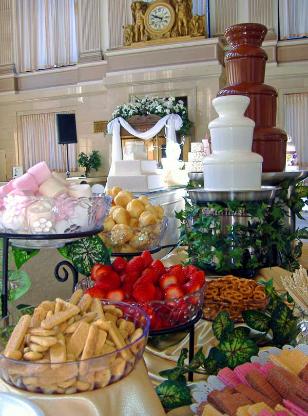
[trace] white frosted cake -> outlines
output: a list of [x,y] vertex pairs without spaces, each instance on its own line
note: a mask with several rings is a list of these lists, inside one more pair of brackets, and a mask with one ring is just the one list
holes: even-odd
[[189,172],[202,172],[203,170],[203,162],[206,155],[204,151],[204,147],[202,142],[192,142],[191,145],[191,150],[188,154],[188,162],[186,162],[186,170]]
[[250,100],[247,96],[232,95],[214,98],[213,105],[220,117],[210,122],[209,127],[211,135],[211,140],[212,154],[204,159],[204,188],[209,191],[252,190],[257,190],[261,188],[262,165],[263,159],[260,155],[251,151],[252,146],[253,134],[255,124],[254,121],[244,116],[244,114],[249,104]]
[[162,170],[157,168],[157,164],[156,161],[140,160],[123,160],[119,161],[115,161],[107,180],[107,188],[111,188],[115,186],[118,186],[130,192],[147,192],[161,189],[165,187],[165,183],[163,177]]

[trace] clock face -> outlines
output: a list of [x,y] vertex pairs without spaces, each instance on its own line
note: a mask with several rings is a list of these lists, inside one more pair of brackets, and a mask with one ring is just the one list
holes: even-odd
[[165,33],[171,30],[174,23],[174,11],[172,7],[168,5],[163,4],[156,4],[149,8],[146,18],[146,24],[147,28],[150,32],[159,34],[160,33]]

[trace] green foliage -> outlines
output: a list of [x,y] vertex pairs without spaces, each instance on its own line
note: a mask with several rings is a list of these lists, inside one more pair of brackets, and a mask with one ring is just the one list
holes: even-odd
[[33,257],[38,254],[40,250],[36,249],[29,249],[21,248],[13,246],[12,249],[13,256],[15,261],[16,268],[19,269],[28,261]]
[[168,411],[178,407],[189,405],[192,403],[191,395],[190,390],[186,384],[178,381],[173,381],[167,380],[156,387],[156,392],[160,399],[164,408]]
[[110,257],[110,253],[102,241],[98,236],[93,236],[77,240],[67,244],[63,247],[58,249],[59,253],[66,258],[71,261],[78,271],[80,273],[87,276],[90,276],[91,270],[94,264],[98,263],[107,264],[111,263]]
[[87,177],[91,170],[92,169],[97,170],[101,167],[102,163],[102,158],[100,152],[96,150],[94,150],[88,155],[83,152],[79,153],[77,161],[79,166],[85,168],[85,173]]
[[[299,267],[298,259],[301,255],[302,249],[301,239],[308,237],[308,232],[307,228],[291,233],[286,223],[287,214],[286,209],[290,208],[299,218],[304,204],[302,197],[308,193],[300,184],[296,185],[294,193],[288,198],[288,189],[291,182],[285,181],[278,192],[274,202],[270,205],[265,202],[250,202],[232,201],[225,203],[207,203],[202,206],[193,205],[186,199],[186,209],[175,215],[180,220],[181,244],[188,246],[189,261],[202,268],[214,271],[218,273],[245,273],[253,275],[254,271],[263,267],[269,267],[278,265],[292,271]],[[220,217],[224,212],[233,213],[241,213],[247,217],[247,224],[236,223],[227,227],[223,227]]]
[[[294,344],[298,332],[297,325],[297,320],[293,314],[293,310],[284,303],[284,299],[288,298],[286,293],[282,296],[278,295],[273,287],[272,281],[265,282],[265,289],[270,299],[270,303],[264,312],[258,311],[247,311],[243,313],[243,316],[246,326],[235,326],[228,313],[223,311],[219,313],[213,322],[212,327],[214,334],[218,340],[218,344],[210,350],[206,358],[202,348],[199,349],[189,364],[185,364],[188,353],[188,349],[182,349],[180,356],[175,367],[161,372],[160,375],[169,379],[156,388],[160,392],[159,396],[167,410],[170,402],[175,407],[183,406],[185,400],[182,399],[177,390],[179,386],[186,386],[186,380],[185,375],[189,372],[193,372],[206,375],[217,374],[221,368],[228,367],[232,369],[241,364],[250,361],[251,357],[258,354],[259,347],[266,339],[266,345],[281,347],[285,344]],[[260,331],[261,335],[257,336],[251,332],[250,328]],[[263,336],[265,332],[267,337]]]
[[231,333],[234,329],[234,323],[230,318],[229,314],[227,312],[223,311],[217,315],[217,316],[212,325],[213,332],[215,336],[218,340],[221,340],[226,334]]

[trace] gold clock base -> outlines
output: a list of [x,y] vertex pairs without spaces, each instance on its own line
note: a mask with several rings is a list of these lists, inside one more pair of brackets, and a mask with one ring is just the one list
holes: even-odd
[[196,41],[207,38],[208,37],[203,35],[201,36],[195,36],[197,37],[189,36],[185,36],[170,38],[164,38],[154,39],[146,41],[140,42],[133,42],[131,45],[122,47],[121,49],[138,48],[140,48],[153,45],[158,45],[174,43],[178,43],[197,40]]

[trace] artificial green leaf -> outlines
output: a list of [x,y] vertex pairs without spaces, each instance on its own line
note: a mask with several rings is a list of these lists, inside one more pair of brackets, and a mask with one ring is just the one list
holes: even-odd
[[68,259],[69,259],[80,273],[90,277],[91,269],[96,263],[107,264],[111,264],[110,258],[110,254],[108,250],[102,241],[98,236],[92,236],[75,241],[71,243],[66,244],[65,249],[61,249],[60,253],[64,255]]
[[183,367],[188,356],[188,350],[187,348],[183,348],[180,353],[180,355],[177,362],[177,366],[179,367]]
[[70,256],[70,248],[69,244],[65,244],[64,246],[57,249],[60,254],[65,258],[69,260],[71,259]]
[[181,367],[174,367],[176,368],[164,370],[160,372],[159,373],[160,376],[172,381],[177,381],[186,384],[186,379],[184,375],[187,371],[185,368]]
[[9,299],[13,301],[18,299],[24,295],[26,293],[27,293],[31,286],[31,281],[28,274],[24,271],[19,270],[11,272],[9,272]]
[[23,315],[27,314],[32,315],[34,311],[35,307],[30,305],[20,304],[15,308],[17,308],[20,314]]
[[244,320],[245,323],[251,328],[257,331],[262,332],[266,332],[270,329],[270,325],[271,317],[264,313],[264,312],[257,310],[246,310],[242,312],[242,316]]
[[204,360],[203,367],[208,375],[216,375],[218,372],[220,368],[216,360],[209,358],[207,358]]
[[36,249],[28,249],[12,246],[12,250],[15,263],[17,269],[19,269],[28,261],[33,257],[38,254],[40,250]]
[[283,329],[285,327],[292,316],[292,312],[290,308],[284,303],[283,302],[279,302],[276,307],[272,313],[271,326],[272,330],[279,328]]
[[241,326],[234,328],[234,334],[238,337],[246,338],[249,337],[251,331],[250,330],[248,327]]
[[215,336],[219,341],[224,334],[232,332],[234,328],[234,324],[230,317],[229,313],[225,311],[220,311],[217,315],[213,322],[212,327]]
[[227,361],[227,366],[233,369],[238,365],[242,364],[249,361],[251,357],[258,354],[259,349],[256,343],[250,339],[244,339],[235,335],[235,334],[231,333],[226,335],[220,342],[218,348],[225,354]]
[[163,382],[163,383],[156,387],[156,392],[160,399],[163,406],[166,410],[170,410],[174,409],[178,407],[190,405],[192,402],[190,391],[188,387],[184,384],[180,382],[167,380]]
[[197,369],[203,365],[205,358],[205,354],[204,356],[203,350],[201,347],[194,356],[193,358],[189,364],[189,368],[193,371]]

